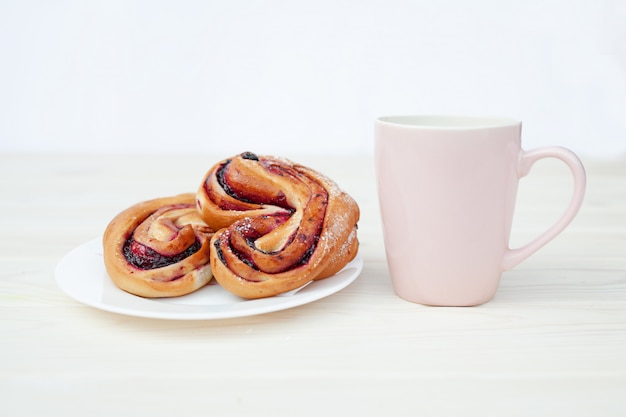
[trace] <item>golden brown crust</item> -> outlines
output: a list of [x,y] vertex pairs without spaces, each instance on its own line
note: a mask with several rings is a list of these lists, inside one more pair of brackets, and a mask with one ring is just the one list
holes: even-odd
[[107,272],[116,285],[127,292],[144,297],[172,297],[190,293],[207,284],[212,278],[209,260],[211,230],[200,218],[195,206],[195,196],[191,193],[171,197],[159,198],[134,205],[119,213],[109,224],[103,236],[104,261]]
[[204,177],[196,196],[198,209],[204,221],[216,231],[211,241],[211,266],[216,280],[228,291],[245,298],[259,298],[272,296],[296,289],[310,281],[329,277],[337,272],[356,256],[358,245],[356,230],[359,217],[359,208],[355,201],[328,178],[313,170],[284,159],[245,153],[215,164]]

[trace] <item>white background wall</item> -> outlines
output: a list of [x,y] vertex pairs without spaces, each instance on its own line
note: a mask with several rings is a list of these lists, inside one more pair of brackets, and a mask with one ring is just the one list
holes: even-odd
[[626,0],[370,0],[260,1],[248,0],[98,1],[82,0],[18,1],[0,0],[0,152],[184,152],[229,154],[247,150],[288,155],[304,153],[372,153],[373,120],[380,115],[419,113],[461,113],[512,116],[523,120],[525,148],[560,143],[585,156],[606,158],[626,155]]

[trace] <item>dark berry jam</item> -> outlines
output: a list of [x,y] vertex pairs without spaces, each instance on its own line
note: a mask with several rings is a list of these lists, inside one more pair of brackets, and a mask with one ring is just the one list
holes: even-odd
[[214,243],[214,247],[219,260],[222,264],[227,265],[226,259],[220,245],[220,241],[218,240],[217,239]]
[[[256,195],[245,189],[237,190],[228,183],[227,174],[231,160],[226,160],[216,171],[216,178],[218,183],[225,193],[234,199],[244,203],[257,204],[272,205],[286,209],[293,213],[294,209],[289,204],[283,191],[279,191],[274,195]],[[246,209],[232,204],[222,203],[221,208],[225,210],[242,210]],[[244,158],[248,160],[253,158]],[[280,175],[283,175],[282,170]]]
[[319,241],[319,236],[315,236],[314,239],[313,243],[311,245],[307,250],[302,257],[297,263],[296,265],[300,266],[303,265],[307,264],[312,256],[316,248]]
[[216,178],[220,186],[226,194],[235,199],[247,203],[254,203],[254,201],[246,198],[232,188],[228,182],[226,178],[227,169],[231,162],[231,160],[228,160],[218,168],[216,174]]
[[259,161],[259,159],[257,155],[251,152],[246,152],[240,155],[244,159]]
[[164,267],[179,262],[195,253],[200,249],[201,245],[197,240],[192,244],[182,253],[172,256],[165,256],[146,246],[137,242],[132,237],[124,243],[123,252],[127,261],[138,269],[145,270],[149,270]]

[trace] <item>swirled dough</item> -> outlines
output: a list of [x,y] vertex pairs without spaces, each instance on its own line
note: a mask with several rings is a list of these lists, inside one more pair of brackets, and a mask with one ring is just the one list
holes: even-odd
[[119,213],[108,225],[103,236],[104,261],[107,272],[116,285],[127,292],[144,297],[173,297],[190,293],[206,285],[212,278],[210,263],[210,240],[213,234],[211,230],[202,220],[196,208],[194,193],[189,193],[171,197],[159,198],[134,205]]
[[217,163],[206,173],[196,195],[198,211],[206,224],[216,232],[211,240],[211,267],[216,280],[229,291],[244,298],[259,298],[272,296],[296,289],[310,281],[326,278],[336,273],[355,257],[358,249],[357,224],[360,215],[358,206],[354,199],[340,189],[335,182],[314,170],[281,158],[262,156],[247,152]]

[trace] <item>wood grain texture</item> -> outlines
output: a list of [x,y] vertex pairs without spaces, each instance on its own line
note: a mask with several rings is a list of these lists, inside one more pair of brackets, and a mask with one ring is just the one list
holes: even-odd
[[[268,415],[377,415],[624,416],[626,410],[626,161],[584,161],[588,172],[588,190],[581,213],[566,231],[532,257],[504,275],[495,300],[474,308],[431,308],[405,302],[394,295],[387,272],[377,201],[373,159],[364,157],[332,158],[285,156],[327,174],[356,199],[361,208],[359,236],[365,263],[362,275],[345,290],[314,303],[279,312],[245,318],[211,321],[167,321],[137,318],[99,311],[71,300],[55,286],[53,274],[56,263],[70,249],[101,234],[113,215],[138,201],[195,190],[206,169],[225,155],[187,157],[66,155],[0,155],[0,335],[0,415],[153,415]],[[540,164],[522,182],[511,244],[523,244],[555,220],[569,197],[569,177],[558,165]]]

